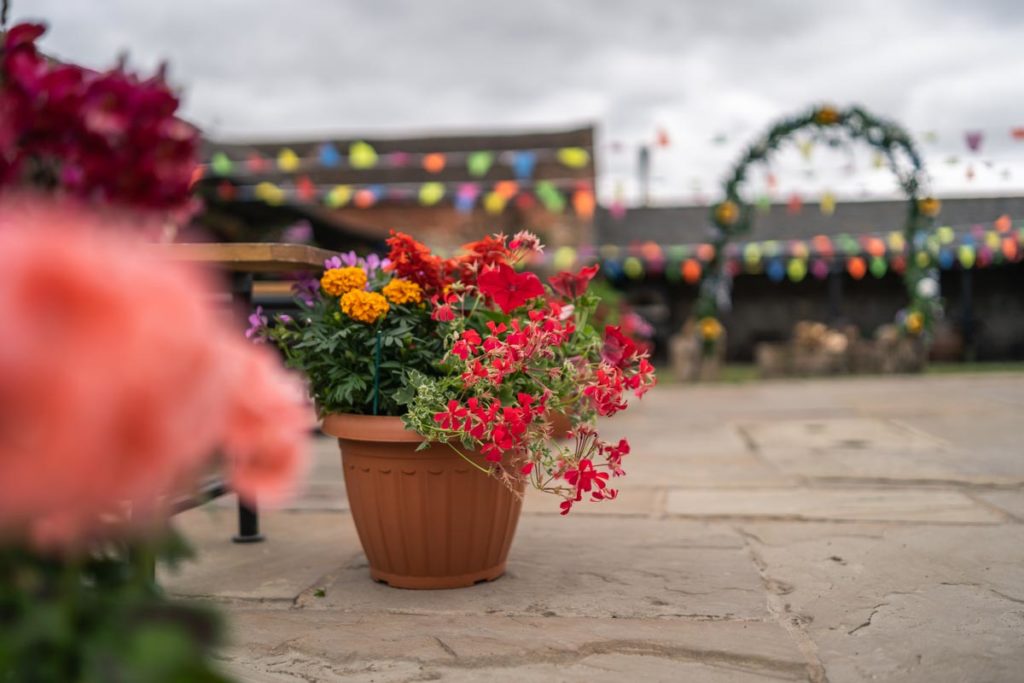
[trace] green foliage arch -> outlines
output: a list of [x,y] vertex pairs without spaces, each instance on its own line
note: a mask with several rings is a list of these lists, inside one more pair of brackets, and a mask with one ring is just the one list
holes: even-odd
[[842,110],[824,104],[779,121],[745,150],[724,182],[722,200],[711,207],[710,217],[714,230],[713,238],[714,256],[702,273],[695,313],[697,318],[719,318],[721,310],[729,305],[729,276],[725,273],[723,255],[728,242],[753,230],[756,211],[741,195],[751,167],[760,163],[767,163],[775,152],[798,133],[808,130],[834,147],[854,141],[867,144],[881,154],[907,199],[907,213],[902,230],[904,263],[903,278],[910,302],[901,320],[905,331],[912,335],[928,335],[942,311],[939,295],[937,266],[925,244],[940,208],[938,200],[922,194],[927,178],[922,159],[909,133],[895,122],[877,117],[857,105]]

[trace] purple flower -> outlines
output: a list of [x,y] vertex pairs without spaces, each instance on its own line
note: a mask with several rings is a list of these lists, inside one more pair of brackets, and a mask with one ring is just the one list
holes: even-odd
[[289,324],[294,321],[291,316],[287,314],[279,314],[277,320],[281,323],[285,324]]
[[301,220],[285,229],[282,236],[282,241],[292,243],[307,243],[313,236],[313,230],[309,221]]
[[268,324],[268,318],[263,313],[262,306],[257,306],[256,311],[249,315],[248,320],[250,326],[245,333],[246,338],[252,340],[256,343],[265,343],[264,335]]
[[382,259],[375,253],[370,254],[364,258],[360,257],[353,251],[339,254],[325,260],[324,265],[326,269],[346,267],[362,267],[367,274],[368,279],[372,279],[380,268],[384,268],[390,264],[390,260],[386,258]]
[[369,277],[373,277],[378,269],[385,268],[391,264],[390,259],[386,258],[382,259],[375,253],[370,253],[365,260],[365,266]]
[[307,306],[313,306],[320,291],[320,283],[318,279],[307,273],[302,273],[292,286],[292,292],[299,300]]

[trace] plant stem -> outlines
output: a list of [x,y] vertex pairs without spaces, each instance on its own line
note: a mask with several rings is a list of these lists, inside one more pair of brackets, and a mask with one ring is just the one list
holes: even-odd
[[378,415],[379,401],[380,379],[381,351],[382,342],[381,341],[381,332],[378,328],[376,335],[375,344],[374,386],[373,391],[373,415]]
[[461,457],[474,467],[486,474],[489,475],[491,474],[491,470],[483,467],[478,464],[466,455],[461,452],[460,450],[450,443],[446,444],[451,448]]

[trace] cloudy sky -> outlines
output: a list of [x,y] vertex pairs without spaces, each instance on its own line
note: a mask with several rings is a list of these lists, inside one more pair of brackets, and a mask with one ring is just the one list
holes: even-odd
[[[143,0],[13,0],[13,19],[43,19],[52,27],[42,45],[51,54],[98,68],[110,65],[120,51],[129,52],[131,64],[145,71],[168,59],[173,82],[184,90],[185,114],[216,138],[343,135],[391,135],[469,129],[555,128],[593,122],[599,129],[600,193],[607,203],[621,184],[629,200],[636,197],[635,160],[637,145],[653,143],[659,130],[667,132],[670,145],[653,151],[654,199],[665,204],[717,196],[720,180],[743,146],[775,119],[818,101],[857,103],[902,122],[919,137],[937,194],[1024,193],[1024,141],[1013,140],[1010,129],[1024,126],[1024,6],[1020,0],[859,0],[855,2],[624,0],[430,0]],[[871,152],[858,148],[850,155],[818,146],[806,160],[795,147],[777,156],[772,166],[781,199],[797,191],[808,201],[826,191],[843,197],[884,196],[894,191],[891,175],[873,167]],[[963,141],[967,130],[984,133],[980,152],[970,152]],[[751,193],[763,190],[767,175],[758,172],[751,181]]]

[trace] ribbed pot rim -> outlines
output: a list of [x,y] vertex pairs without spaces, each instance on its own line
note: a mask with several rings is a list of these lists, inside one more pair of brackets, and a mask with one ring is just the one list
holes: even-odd
[[401,417],[364,415],[341,413],[333,413],[325,416],[320,429],[326,434],[341,439],[356,441],[394,443],[421,443],[425,439],[419,434],[406,428]]

